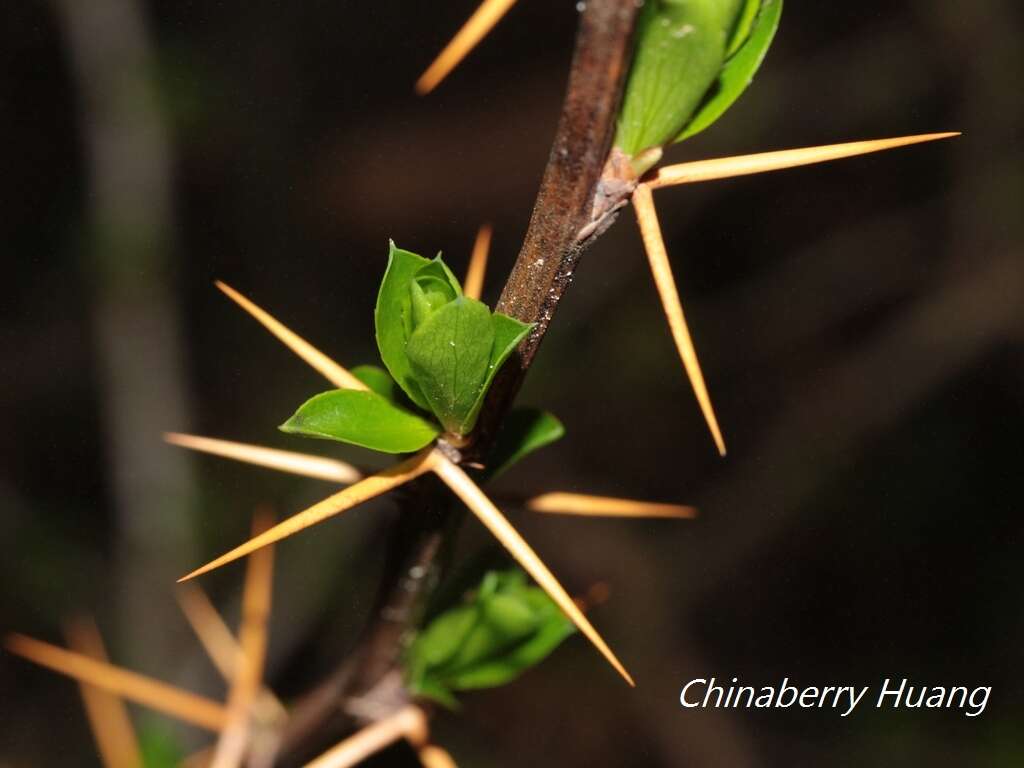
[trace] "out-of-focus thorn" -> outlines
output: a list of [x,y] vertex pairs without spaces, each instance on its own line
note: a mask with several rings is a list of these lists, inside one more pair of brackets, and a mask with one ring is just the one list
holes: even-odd
[[173,445],[288,473],[344,484],[354,483],[362,478],[362,473],[351,465],[343,461],[307,454],[270,448],[256,445],[187,434],[170,432],[164,434],[165,441]]
[[206,746],[194,752],[187,756],[179,763],[178,768],[208,768],[212,759],[215,750],[215,746]]
[[[217,670],[229,685],[234,681],[239,662],[241,652],[236,639],[204,591],[193,582],[180,585],[176,593],[182,611]],[[259,711],[259,718],[264,721],[280,720],[287,715],[284,705],[265,685],[260,692],[256,706]]]
[[436,745],[425,745],[416,752],[423,768],[457,768],[457,764],[448,752],[442,748]]
[[657,188],[760,173],[845,158],[920,143],[959,136],[961,132],[936,133],[827,145],[697,161],[663,167],[653,171],[645,181],[651,188]]
[[240,650],[235,638],[203,590],[196,583],[182,584],[175,593],[182,611],[214,666],[228,685],[233,682],[239,661]]
[[541,513],[602,517],[673,518],[694,518],[697,514],[696,508],[689,506],[651,502],[620,498],[561,492],[553,492],[539,495],[528,500],[525,504],[527,509]]
[[426,730],[425,716],[419,707],[409,705],[392,715],[362,729],[307,764],[305,768],[350,768],[404,738],[413,743],[421,741]]
[[479,229],[474,244],[469,265],[464,282],[463,290],[464,295],[470,298],[479,300],[483,289],[492,235],[492,227],[488,224],[484,224]]
[[548,595],[591,642],[630,686],[635,686],[633,679],[597,631],[585,617],[562,586],[540,558],[478,486],[463,470],[451,462],[438,451],[434,451],[432,464],[435,472],[481,521]]
[[[242,763],[249,744],[254,703],[260,690],[267,645],[267,628],[271,605],[273,570],[273,546],[266,546],[254,552],[248,561],[242,600],[242,616],[239,634],[239,661],[228,699],[228,722],[219,737],[211,768],[238,768]],[[251,535],[258,536],[273,526],[273,515],[269,510],[259,509],[254,516]]]
[[363,480],[292,516],[270,529],[178,580],[180,582],[186,581],[238,559],[272,543],[279,541],[412,480],[430,469],[429,457],[432,449],[428,448],[414,456]]
[[641,183],[635,189],[632,198],[643,241],[656,287],[678,351],[703,414],[720,455],[724,456],[726,452],[725,445],[704,379],[685,318],[669,262],[650,188],[647,184]]
[[[138,768],[143,764],[139,744],[126,707],[119,697],[106,691],[83,682],[80,688],[91,729],[94,736],[103,765],[107,768]],[[102,662],[108,662],[105,647],[95,622],[85,617],[80,617],[68,623],[65,632],[70,648],[74,651]]]
[[190,723],[214,732],[219,732],[227,721],[227,711],[219,703],[144,676],[20,634],[9,634],[5,640],[5,646],[12,653],[55,671]]
[[425,95],[432,91],[477,45],[512,7],[517,0],[484,0],[453,38],[416,82],[415,91],[420,95]]
[[301,358],[339,388],[357,389],[364,390],[369,388],[344,368],[300,337],[261,308],[231,287],[220,281],[215,281],[216,286],[252,316]]

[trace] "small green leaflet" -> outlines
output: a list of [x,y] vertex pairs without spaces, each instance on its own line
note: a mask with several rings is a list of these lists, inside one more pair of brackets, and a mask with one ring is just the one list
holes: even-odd
[[659,159],[661,147],[688,138],[711,125],[731,106],[751,82],[773,39],[781,13],[782,0],[647,0],[637,26],[636,49],[620,113],[615,145],[633,160],[634,170],[641,174]]
[[692,119],[675,141],[680,141],[696,134],[713,124],[739,97],[749,85],[764,59],[777,31],[782,11],[783,0],[764,0],[746,40],[725,64],[715,85]]
[[763,0],[746,0],[741,10],[727,48],[726,55],[727,59],[733,56],[733,55],[748,38],[753,22],[757,15]]
[[461,296],[441,307],[420,324],[410,337],[406,346],[406,352],[414,378],[433,412],[447,431],[463,435],[487,375],[495,334],[490,311],[483,303]]
[[340,389],[322,393],[305,402],[280,429],[288,433],[344,442],[387,453],[406,453],[418,450],[435,439],[439,431],[436,425],[410,412],[396,406],[374,391]]
[[615,145],[628,155],[635,158],[646,150],[660,147],[672,141],[687,123],[720,71],[724,60],[727,30],[732,30],[733,23],[720,23],[721,0],[696,0],[680,3],[663,0],[648,0],[638,22],[635,53],[620,113]]
[[411,324],[407,324],[407,337],[432,314],[446,304],[462,296],[462,290],[458,281],[441,259],[440,255],[417,271],[409,285],[411,302]]
[[351,369],[351,373],[371,390],[380,395],[390,402],[396,403],[399,397],[399,389],[397,384],[387,371],[377,366],[371,365],[360,365]]
[[492,478],[500,474],[529,454],[561,438],[565,433],[565,428],[559,419],[547,411],[531,408],[513,409],[504,421],[488,458],[487,477]]
[[382,360],[394,379],[416,405],[424,409],[429,409],[428,403],[416,382],[405,349],[412,323],[410,285],[417,271],[431,264],[429,260],[415,254],[399,249],[392,240],[389,244],[389,261],[378,295],[375,311],[375,326],[377,343]]
[[486,395],[498,371],[516,348],[533,328],[533,324],[528,324],[500,313],[495,312],[492,316],[494,335],[494,341],[487,370],[481,390],[477,394],[476,400],[462,426],[461,434],[467,434],[475,425]]

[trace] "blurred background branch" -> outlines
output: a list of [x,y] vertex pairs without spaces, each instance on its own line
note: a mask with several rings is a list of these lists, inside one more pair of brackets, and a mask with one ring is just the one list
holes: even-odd
[[100,400],[117,522],[114,532],[116,569],[108,577],[117,608],[118,636],[131,665],[152,671],[174,668],[182,652],[166,628],[175,621],[171,604],[154,596],[165,595],[183,560],[195,557],[195,539],[191,521],[195,492],[189,457],[167,453],[156,439],[162,429],[190,423],[181,323],[175,297],[177,253],[171,139],[155,77],[156,63],[142,5],[134,0],[99,0],[90,3],[56,0],[52,3],[66,40],[70,67],[76,86],[80,128],[87,170],[85,237],[81,241],[82,270],[93,301],[92,322],[98,365]]

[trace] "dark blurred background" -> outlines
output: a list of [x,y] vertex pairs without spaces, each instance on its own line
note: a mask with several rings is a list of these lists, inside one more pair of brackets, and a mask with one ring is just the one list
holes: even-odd
[[[621,522],[509,514],[572,591],[606,580],[612,596],[592,617],[640,682],[629,691],[579,637],[515,684],[464,698],[464,713],[439,717],[434,734],[464,766],[1024,765],[1024,597],[1020,588],[1024,266],[1020,6],[1011,0],[830,3],[788,1],[778,39],[752,89],[716,127],[669,153],[672,161],[920,132],[962,129],[963,138],[825,165],[665,191],[657,199],[681,291],[730,454],[718,459],[675,355],[629,214],[587,252],[520,398],[561,416],[569,435],[501,480],[504,491],[574,490],[692,503],[702,510],[697,522]],[[161,443],[162,430],[187,431],[308,450],[274,428],[324,382],[212,288],[215,277],[233,284],[345,364],[375,361],[371,310],[389,239],[463,268],[478,224],[493,221],[496,239],[485,298],[493,302],[522,240],[559,112],[577,16],[573,1],[522,0],[467,62],[428,99],[415,98],[411,85],[476,2],[183,2],[128,0],[21,0],[0,6],[0,242],[8,275],[2,314],[0,521],[0,626],[62,643],[61,621],[80,612],[95,615],[116,661],[221,699],[224,690],[176,608],[172,580],[246,537],[252,507],[266,501],[286,515],[331,492],[330,486],[184,453]],[[268,679],[286,699],[318,680],[349,650],[370,609],[395,508],[386,498],[280,545]],[[860,709],[844,720],[833,711],[683,711],[677,701],[682,682],[712,675],[758,685],[878,684],[887,676],[933,685],[994,686],[987,711],[973,719],[954,711]],[[5,654],[0,660],[0,765],[99,765],[74,684]],[[233,565],[202,582],[229,616],[236,617],[242,567]],[[209,737],[138,710],[140,726],[198,747]],[[374,467],[377,457],[324,444],[311,447]],[[463,534],[466,552],[489,541],[472,520]]]

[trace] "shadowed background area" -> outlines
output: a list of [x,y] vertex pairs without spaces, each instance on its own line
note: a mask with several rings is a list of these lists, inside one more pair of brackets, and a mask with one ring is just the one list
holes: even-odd
[[[581,638],[572,639],[547,662],[506,688],[464,696],[464,712],[439,716],[434,733],[463,766],[1009,765],[1024,761],[1024,609],[1020,581],[1019,475],[1024,452],[1024,261],[1020,9],[1011,0],[790,3],[757,83],[714,128],[668,153],[672,161],[939,130],[963,130],[963,138],[808,168],[659,192],[662,227],[730,455],[718,459],[669,338],[630,212],[586,253],[519,400],[557,413],[569,434],[498,481],[496,492],[584,491],[698,505],[697,521],[619,521],[508,514],[572,592],[604,580],[611,596],[591,617],[639,681],[628,691]],[[173,580],[245,538],[252,508],[266,502],[287,515],[330,493],[332,486],[184,453],[161,442],[163,430],[190,431],[384,465],[376,455],[281,435],[275,427],[325,383],[214,289],[214,278],[237,287],[345,365],[376,361],[371,314],[389,240],[464,269],[478,224],[491,221],[496,235],[484,298],[493,304],[522,240],[558,116],[575,28],[575,3],[522,0],[466,63],[428,99],[414,97],[412,83],[476,3],[190,3],[131,0],[33,0],[0,7],[0,237],[10,284],[0,308],[5,363],[0,368],[1,626],[60,643],[62,621],[81,612],[95,615],[116,661],[219,699],[224,690],[176,607]],[[371,607],[396,506],[386,497],[279,545],[267,680],[285,700],[320,680],[349,650]],[[986,713],[861,708],[847,719],[832,711],[682,710],[677,697],[685,680],[714,676],[755,685],[874,685],[891,676],[929,685],[994,686]],[[0,659],[0,765],[99,765],[74,684],[5,654]],[[146,737],[199,747],[207,736],[135,709]],[[235,622],[243,570],[236,564],[202,582]],[[461,534],[465,553],[489,543],[473,519]],[[374,764],[410,765],[398,748]]]

